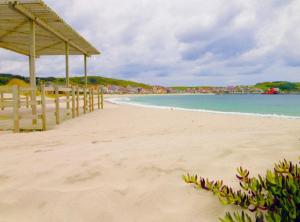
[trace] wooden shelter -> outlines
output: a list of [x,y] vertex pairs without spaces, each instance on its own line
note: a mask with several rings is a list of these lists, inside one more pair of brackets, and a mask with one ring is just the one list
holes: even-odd
[[65,55],[66,67],[66,86],[69,86],[69,55],[84,55],[84,67],[85,81],[87,84],[87,57],[94,55],[100,54],[100,52],[81,36],[41,0],[0,0],[0,47],[28,56],[29,59],[30,83],[33,88],[36,84],[35,58],[47,55]]
[[[78,89],[78,101],[81,91],[84,95],[84,114],[87,109],[87,57],[101,53],[81,36],[41,0],[0,0],[0,47],[28,56],[29,60],[30,89],[20,89],[20,92],[26,90],[31,92],[31,103],[33,119],[33,126],[37,119],[37,110],[36,106],[39,104],[35,98],[37,94],[36,79],[36,58],[49,55],[65,55],[66,79],[65,88],[58,89],[58,87],[49,89],[42,87],[41,91],[54,91],[57,95],[56,102],[59,110],[58,102],[59,100],[58,94],[63,91],[66,92],[67,109],[70,109],[70,101],[69,97],[71,92],[73,92],[73,115],[75,110],[74,99],[74,90],[69,85],[69,55],[83,55],[85,83],[84,89]],[[6,105],[10,106],[12,104],[4,101],[3,92],[8,91],[13,93],[18,100],[13,99],[14,113],[19,111],[20,104],[19,93],[16,89],[12,89],[2,88],[0,105],[2,111]],[[93,95],[88,103],[91,105],[91,112],[93,109]],[[19,119],[15,114],[15,124]],[[42,116],[46,122],[45,112]],[[56,112],[56,117],[59,118],[59,112]],[[42,106],[47,106],[41,100]],[[28,105],[28,100],[26,104]]]

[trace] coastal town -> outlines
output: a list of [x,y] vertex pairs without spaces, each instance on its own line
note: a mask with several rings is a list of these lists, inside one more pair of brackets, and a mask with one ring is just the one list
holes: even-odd
[[[88,86],[97,88],[100,84],[104,94],[300,94],[300,83],[296,82],[281,81],[256,83],[255,85],[218,86],[173,86],[151,85],[132,81],[109,78],[101,76],[87,76],[87,82]],[[0,73],[0,85],[11,85],[16,83],[20,86],[27,86],[29,83],[29,78],[25,76],[20,75]],[[37,85],[45,84],[47,86],[52,86],[59,85],[63,86],[66,80],[60,77],[37,77]],[[85,83],[85,78],[81,76],[76,77],[71,77],[69,80],[71,86],[83,86]]]
[[271,88],[266,91],[262,90],[262,89],[251,86],[240,86],[218,87],[170,87],[156,86],[144,88],[140,87],[126,86],[128,87],[112,85],[108,85],[103,87],[104,93],[107,94],[186,94],[242,94],[280,94],[280,88]]

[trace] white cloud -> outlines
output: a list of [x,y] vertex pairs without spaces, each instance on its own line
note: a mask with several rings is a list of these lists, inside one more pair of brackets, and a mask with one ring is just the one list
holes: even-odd
[[[102,51],[102,55],[94,57],[89,60],[89,74],[129,79],[153,84],[176,85],[204,85],[211,84],[218,85],[234,83],[245,84],[268,80],[287,80],[300,81],[300,32],[298,25],[300,21],[300,2],[295,0],[230,0],[225,2],[220,0],[115,0],[91,0],[87,1],[77,0],[62,1],[46,0],[47,3],[94,45]],[[45,57],[38,60],[38,76],[64,75],[64,58]],[[0,72],[27,73],[26,59],[21,59],[8,52],[1,51]],[[71,57],[71,70],[73,75],[80,75],[82,71],[82,57]]]

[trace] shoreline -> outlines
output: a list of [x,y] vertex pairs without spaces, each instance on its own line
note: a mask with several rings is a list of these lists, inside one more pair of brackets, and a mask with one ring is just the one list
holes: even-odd
[[[211,110],[201,109],[184,108],[172,106],[168,106],[150,105],[143,104],[132,102],[126,101],[118,101],[118,99],[122,99],[135,96],[137,95],[130,96],[130,95],[122,96],[112,96],[109,98],[105,99],[105,101],[113,104],[122,105],[127,105],[139,107],[150,108],[156,109],[171,110],[187,111],[194,112],[209,113],[216,114],[233,115],[248,116],[252,116],[264,118],[270,118],[289,119],[291,120],[300,119],[300,117],[294,116],[283,115],[275,114],[267,114],[239,112],[231,112]],[[156,95],[159,96],[161,95]]]

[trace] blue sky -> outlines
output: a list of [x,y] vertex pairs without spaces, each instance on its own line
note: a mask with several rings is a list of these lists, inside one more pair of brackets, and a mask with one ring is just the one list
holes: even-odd
[[[72,26],[102,52],[101,56],[89,58],[89,74],[132,80],[151,84],[170,85],[222,85],[253,84],[257,82],[281,80],[300,81],[300,1],[292,0],[181,0],[93,0],[86,1],[77,0],[46,0],[44,1]],[[16,73],[28,75],[27,58],[1,49],[0,54],[0,72]],[[37,70],[37,76],[64,76],[64,57],[42,57],[38,59]],[[70,62],[72,75],[77,76],[83,73],[82,57],[72,56]]]

